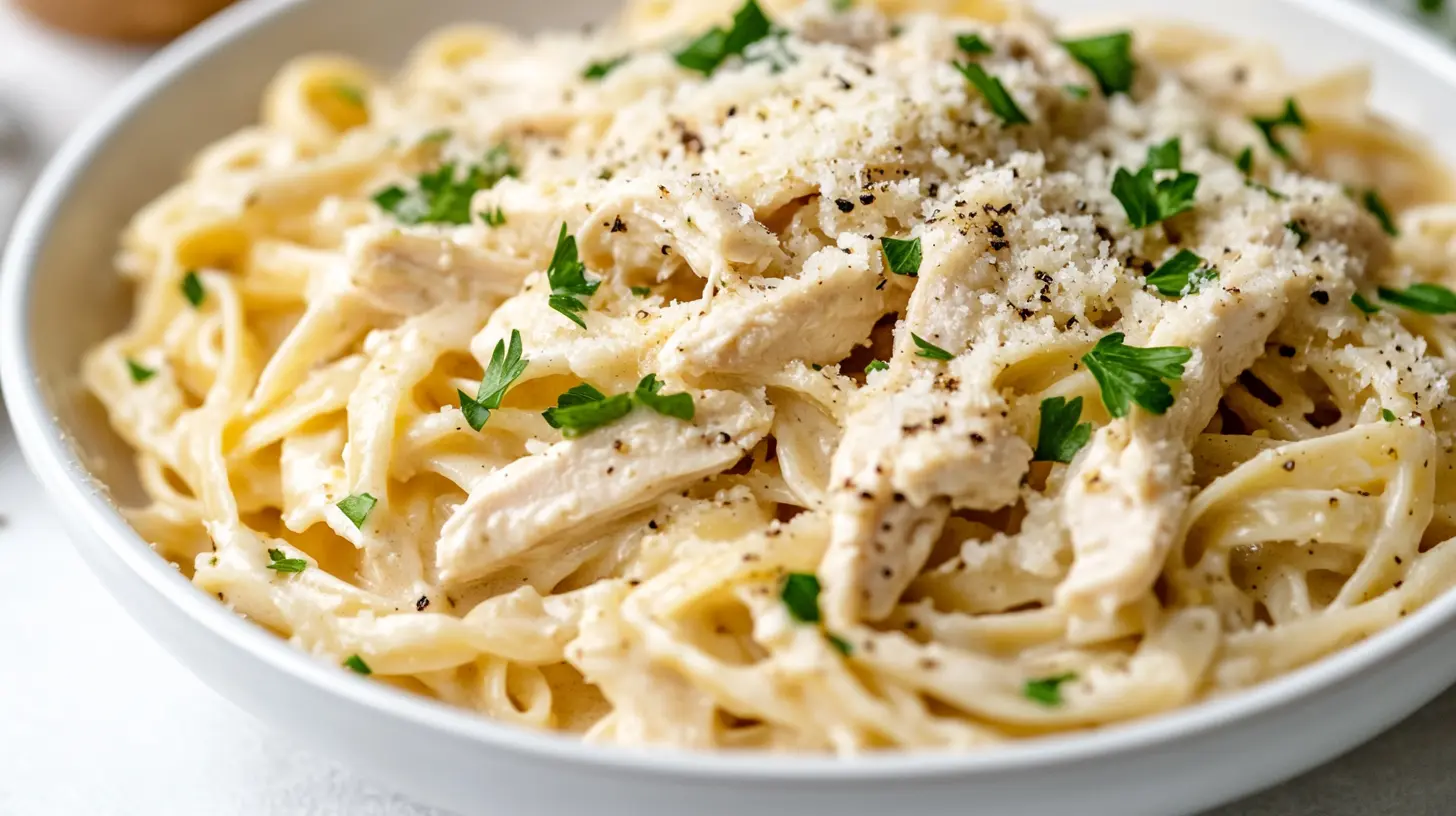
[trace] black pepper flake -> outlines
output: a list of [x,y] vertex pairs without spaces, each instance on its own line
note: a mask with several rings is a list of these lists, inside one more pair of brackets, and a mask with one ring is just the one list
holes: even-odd
[[1005,234],[1004,229],[1000,223],[993,221],[988,228],[989,233],[996,238],[1004,238]]
[[881,279],[879,283],[878,283],[876,287],[876,291],[883,290],[887,283],[887,279]]
[[428,607],[430,603],[428,597],[423,595],[415,602],[415,607],[417,611],[422,611]]
[[1287,358],[1291,358],[1295,356],[1297,350],[1292,347],[1285,345],[1281,345],[1278,350],[1278,354],[1282,357]]
[[661,255],[666,256],[670,254],[670,247],[664,244],[661,248]]
[[1328,293],[1322,290],[1316,290],[1311,293],[1311,297],[1313,300],[1321,305],[1327,305],[1330,299]]
[[929,183],[927,190],[929,197],[937,197],[940,190],[940,185],[937,183]]
[[653,530],[658,529],[658,523],[654,520],[649,520],[648,527]]
[[876,199],[874,195],[866,193],[859,196],[860,203],[864,205],[871,205]]
[[720,432],[717,437],[719,444],[729,444],[732,440],[731,436],[725,432]]
[[1296,468],[1296,463],[1292,460],[1288,460],[1284,462],[1282,467],[1286,471],[1292,471]]
[[616,216],[612,224],[610,232],[615,233],[623,233],[627,232],[628,228],[619,216]]
[[1009,242],[1002,240],[994,240],[990,242],[990,246],[993,251],[998,251],[1003,250],[1009,247]]
[[835,204],[841,212],[848,213],[853,211],[855,206],[852,202],[846,199],[836,199]]

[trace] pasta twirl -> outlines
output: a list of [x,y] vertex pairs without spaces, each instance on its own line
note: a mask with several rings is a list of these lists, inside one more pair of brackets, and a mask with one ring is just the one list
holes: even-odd
[[1416,142],[1365,109],[1366,77],[1356,69],[1311,82],[1286,75],[1269,50],[1166,26],[1070,39],[1023,8],[1002,2],[643,3],[600,32],[524,39],[487,26],[460,26],[428,39],[394,80],[341,56],[305,57],[285,67],[265,96],[260,123],[206,150],[180,184],[137,216],[123,238],[117,267],[138,285],[134,322],[86,358],[83,377],[135,454],[150,504],[127,511],[135,527],[207,592],[318,657],[495,718],[611,743],[852,753],[887,748],[969,749],[1045,733],[1101,726],[1193,704],[1288,672],[1386,627],[1456,583],[1450,386],[1456,294],[1445,288],[1456,225],[1446,173]]

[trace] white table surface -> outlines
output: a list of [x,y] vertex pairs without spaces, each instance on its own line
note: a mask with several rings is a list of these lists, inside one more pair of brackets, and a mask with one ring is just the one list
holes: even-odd
[[[331,816],[448,816],[409,802],[269,731],[207,688],[160,649],[105,593],[68,544],[45,495],[24,467],[0,405],[0,816],[269,816],[275,814]],[[1307,776],[1207,816],[1435,816],[1456,811],[1456,691],[1452,691],[1383,737]],[[0,0],[0,104],[16,108],[32,131],[38,156],[48,152],[105,92],[144,58],[147,52],[71,39],[37,28]]]

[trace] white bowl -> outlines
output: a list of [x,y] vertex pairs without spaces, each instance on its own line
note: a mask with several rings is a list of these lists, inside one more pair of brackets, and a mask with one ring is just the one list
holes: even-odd
[[[398,63],[411,45],[434,27],[465,18],[489,19],[525,29],[576,24],[603,13],[593,0],[430,0],[254,0],[221,15],[152,60],[71,138],[39,181],[15,228],[0,279],[0,380],[24,455],[61,510],[81,554],[122,605],[197,675],[247,711],[419,798],[467,813],[531,812],[693,816],[748,813],[1075,814],[1086,816],[1193,813],[1277,782],[1338,755],[1412,712],[1456,679],[1456,593],[1448,594],[1395,627],[1337,655],[1246,693],[1133,724],[965,755],[902,754],[851,759],[626,751],[520,730],[358,678],[309,657],[231,612],[186,581],[127,526],[112,505],[139,495],[127,454],[75,376],[82,351],[123,324],[130,301],[110,267],[115,237],[132,213],[176,180],[188,157],[211,141],[253,120],[261,89],[278,65],[298,53],[322,49],[350,52],[386,68]],[[1173,10],[1161,0],[1060,0],[1040,5],[1060,14],[1172,16],[1275,43],[1300,70],[1321,70],[1359,59],[1376,67],[1376,105],[1435,140],[1449,161],[1456,153],[1456,56],[1432,37],[1348,0],[1214,0]]]

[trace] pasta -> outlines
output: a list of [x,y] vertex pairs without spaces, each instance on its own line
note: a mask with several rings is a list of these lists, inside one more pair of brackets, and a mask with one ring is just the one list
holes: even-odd
[[1305,665],[1382,629],[1456,584],[1456,485],[1448,379],[1456,358],[1447,275],[1456,251],[1456,210],[1446,172],[1418,142],[1368,111],[1361,70],[1308,81],[1286,73],[1269,49],[1166,25],[1071,38],[1024,8],[997,0],[753,2],[633,0],[615,24],[594,32],[523,38],[479,24],[430,37],[392,81],[343,56],[305,56],[283,68],[263,99],[261,123],[206,149],[181,183],[137,215],[123,237],[117,268],[137,285],[133,323],[86,358],[82,375],[130,447],[150,502],[126,511],[133,526],[204,591],[321,659],[497,719],[618,744],[850,753],[893,748],[962,749],[1145,717],[1236,691]]

